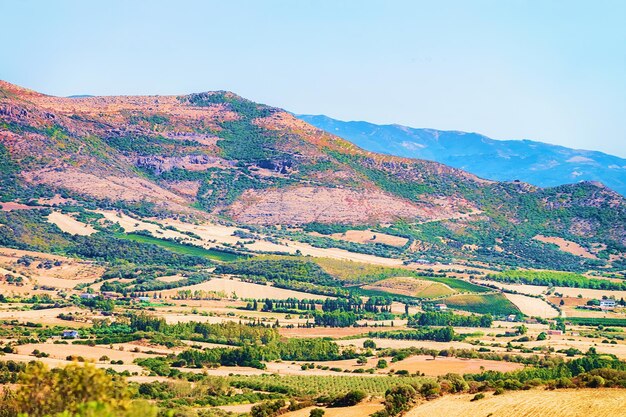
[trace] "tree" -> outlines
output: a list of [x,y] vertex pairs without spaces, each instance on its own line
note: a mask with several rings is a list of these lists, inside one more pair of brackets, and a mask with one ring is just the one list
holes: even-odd
[[64,411],[77,412],[89,402],[109,404],[114,408],[127,406],[129,402],[129,392],[123,381],[114,378],[103,370],[96,368],[92,365],[85,365],[71,364],[59,369],[50,370],[40,362],[34,362],[29,364],[21,377],[20,385],[15,395],[15,404],[19,412],[27,414],[31,417],[40,417],[45,415],[59,413]]
[[379,369],[383,369],[388,367],[388,362],[384,359],[379,359],[377,364],[377,368]]
[[[384,403],[387,414],[391,416],[394,416],[410,409],[412,403],[417,393],[413,387],[409,385],[401,385],[388,389],[385,394],[385,399]],[[428,382],[424,384],[430,384]]]
[[376,345],[374,341],[370,339],[366,339],[363,343],[363,347],[367,349],[376,349]]

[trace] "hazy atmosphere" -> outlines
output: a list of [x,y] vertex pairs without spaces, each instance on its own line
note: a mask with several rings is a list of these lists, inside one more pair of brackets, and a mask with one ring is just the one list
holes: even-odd
[[626,4],[620,1],[542,1],[392,1],[230,1],[226,2],[184,1],[89,2],[77,1],[0,1],[0,13],[4,18],[0,34],[5,41],[0,54],[0,79],[55,95],[177,94],[214,90],[230,90],[252,100],[306,114],[325,114],[341,120],[366,120],[378,124],[397,123],[410,126],[477,132],[499,139],[529,139],[626,156],[626,25]]

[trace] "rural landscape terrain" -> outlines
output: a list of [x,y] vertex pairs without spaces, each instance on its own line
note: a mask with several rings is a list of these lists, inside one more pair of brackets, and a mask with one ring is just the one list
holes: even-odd
[[615,416],[626,407],[626,198],[600,182],[583,181],[543,188],[520,181],[496,181],[436,162],[371,152],[295,117],[287,111],[253,102],[225,90],[176,96],[109,96],[53,97],[0,80],[0,417],[249,416],[255,417],[390,416]]

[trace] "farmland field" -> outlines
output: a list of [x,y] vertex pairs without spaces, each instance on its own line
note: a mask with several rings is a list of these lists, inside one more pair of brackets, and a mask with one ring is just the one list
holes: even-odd
[[472,283],[465,280],[453,278],[445,277],[428,277],[424,276],[420,278],[444,284],[455,290],[457,290],[460,292],[467,292],[480,293],[487,292],[491,291],[491,289],[478,285]]
[[419,298],[435,298],[450,295],[456,292],[446,285],[439,283],[419,279],[411,277],[396,277],[389,278],[360,287],[367,290],[372,290],[385,292]]
[[521,369],[522,365],[509,362],[474,359],[453,358],[439,357],[435,360],[430,356],[416,355],[390,365],[390,368],[397,370],[406,370],[412,373],[421,372],[429,376],[437,376],[452,373],[462,374],[467,373],[479,373],[483,370],[490,370],[504,372]]
[[209,258],[210,259],[222,261],[233,261],[240,258],[242,256],[213,249],[206,249],[198,246],[186,245],[140,234],[132,233],[126,234],[117,234],[116,237],[133,241],[144,243],[154,244],[163,248],[179,254],[189,255]]
[[555,308],[551,306],[545,301],[541,299],[519,294],[504,293],[505,297],[519,308],[522,313],[528,316],[534,317],[549,318],[557,317],[559,313]]
[[267,285],[245,282],[238,279],[214,278],[210,280],[202,283],[170,290],[164,291],[163,294],[170,295],[174,295],[179,291],[186,290],[197,291],[195,290],[211,291],[223,293],[228,297],[236,294],[238,298],[251,299],[256,298],[260,299],[264,298],[281,299],[293,298],[300,299],[324,299],[329,298],[326,296],[313,294],[275,287],[271,285]]
[[48,221],[54,224],[58,227],[63,231],[70,234],[88,236],[96,232],[96,230],[90,225],[78,221],[69,215],[54,211],[48,217]]
[[584,390],[563,390],[549,391],[536,389],[535,390],[508,392],[497,397],[488,392],[485,399],[471,402],[472,395],[447,396],[433,401],[423,403],[407,413],[406,417],[439,417],[462,416],[480,416],[503,417],[519,416],[530,417],[615,417],[617,411],[626,409],[626,396],[623,391],[618,389]]
[[393,246],[402,247],[408,242],[408,239],[396,236],[370,231],[372,230],[348,230],[343,233],[336,233],[329,235],[331,238],[357,243],[381,243]]
[[475,313],[485,314],[489,313],[493,315],[500,316],[519,313],[521,311],[502,294],[498,293],[492,294],[479,294],[455,295],[447,298],[443,301],[450,307]]

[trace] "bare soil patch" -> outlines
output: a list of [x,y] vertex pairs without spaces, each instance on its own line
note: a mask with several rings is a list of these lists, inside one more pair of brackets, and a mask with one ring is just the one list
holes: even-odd
[[408,242],[407,238],[390,235],[369,230],[349,230],[344,233],[336,233],[329,236],[335,239],[358,243],[380,243],[398,247],[402,247]]
[[81,222],[73,218],[72,216],[55,211],[48,216],[48,222],[53,223],[63,231],[70,234],[76,235],[89,236],[97,231],[90,225]]
[[586,249],[577,243],[558,237],[551,237],[540,235],[538,235],[533,238],[534,239],[541,242],[553,244],[557,245],[561,251],[569,253],[573,255],[582,257],[590,259],[597,259],[597,257]]
[[420,355],[418,356],[413,356],[395,363],[390,363],[390,369],[399,370],[406,370],[411,373],[420,372],[424,373],[429,376],[435,376],[444,375],[448,373],[456,373],[460,374],[469,373],[479,373],[483,370],[490,370],[504,372],[511,371],[523,368],[523,365],[502,361],[494,361],[478,359],[469,359],[450,357],[437,357],[434,361],[432,356],[426,356]]
[[224,293],[228,298],[236,294],[238,298],[255,299],[262,299],[266,298],[277,299],[297,298],[298,299],[324,299],[328,298],[327,296],[317,295],[293,290],[278,288],[271,285],[266,285],[244,282],[237,279],[214,278],[209,281],[190,286],[182,287],[161,292],[165,295],[172,296],[181,290],[191,290],[192,292],[198,290],[219,292]]

